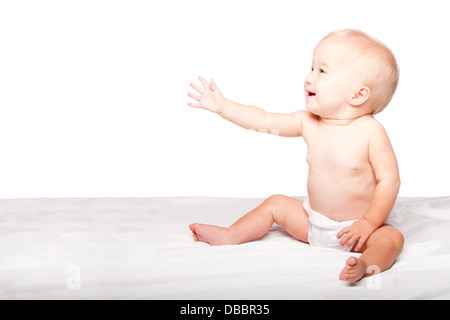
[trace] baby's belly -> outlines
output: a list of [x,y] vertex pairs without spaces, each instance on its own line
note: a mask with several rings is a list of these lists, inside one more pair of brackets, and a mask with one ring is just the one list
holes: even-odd
[[323,214],[332,220],[341,221],[345,221],[354,220],[362,218],[369,207],[375,190],[376,182],[372,172],[362,173],[355,175],[347,175],[340,174],[328,175],[324,175],[323,172],[316,174],[310,170],[309,174],[307,187],[311,208],[316,211]]

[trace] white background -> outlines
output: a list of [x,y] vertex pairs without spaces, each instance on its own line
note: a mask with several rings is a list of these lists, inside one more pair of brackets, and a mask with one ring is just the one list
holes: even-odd
[[450,103],[448,98],[450,59],[448,1],[353,0],[335,1],[242,0],[66,1],[0,1],[0,197],[187,196],[263,197],[276,193],[306,195],[306,149],[302,138],[283,138],[246,131],[204,110],[187,107],[189,84],[199,75],[214,79],[227,97],[238,102],[255,105],[274,112],[291,112],[304,108],[303,81],[310,68],[313,48],[320,39],[332,30],[343,28],[358,28],[385,42],[396,54],[401,70],[400,85],[391,105],[377,117],[386,127],[396,151],[401,170],[401,196],[431,196],[450,195],[450,156],[448,150]]

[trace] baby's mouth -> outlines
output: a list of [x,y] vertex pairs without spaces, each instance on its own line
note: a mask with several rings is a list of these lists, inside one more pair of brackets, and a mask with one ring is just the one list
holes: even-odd
[[316,96],[316,93],[312,92],[309,92],[308,90],[308,97],[312,97]]

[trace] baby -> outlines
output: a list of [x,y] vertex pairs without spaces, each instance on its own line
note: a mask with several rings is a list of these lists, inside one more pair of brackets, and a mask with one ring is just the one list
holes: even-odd
[[312,68],[305,80],[306,109],[289,114],[270,113],[256,107],[240,105],[224,97],[214,80],[209,83],[199,76],[203,88],[193,83],[189,84],[198,94],[189,92],[188,96],[199,102],[188,102],[190,107],[207,109],[242,127],[280,135],[286,137],[302,137],[307,145],[307,160],[309,171],[307,183],[308,197],[303,201],[281,195],[274,195],[268,198],[259,206],[242,217],[228,228],[201,224],[189,225],[195,240],[215,245],[226,245],[239,244],[260,238],[268,232],[274,223],[280,225],[293,237],[312,246],[342,248],[362,255],[348,258],[339,278],[352,283],[372,274],[369,270],[385,271],[391,267],[403,248],[404,238],[391,222],[400,185],[399,171],[395,155],[385,129],[373,116],[381,111],[388,105],[397,87],[399,74],[395,58],[390,50],[380,42],[357,30],[342,30],[331,33],[321,40],[314,50]]

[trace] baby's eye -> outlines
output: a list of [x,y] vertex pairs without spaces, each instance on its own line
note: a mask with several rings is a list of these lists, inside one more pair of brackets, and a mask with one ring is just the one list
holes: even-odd
[[[326,74],[326,71],[324,69],[320,68],[319,71],[319,73],[324,74]],[[311,67],[311,72],[313,72],[314,71],[314,67]]]

